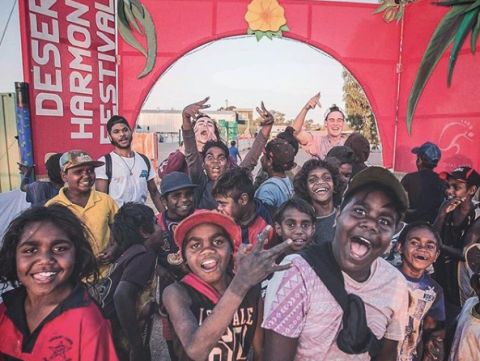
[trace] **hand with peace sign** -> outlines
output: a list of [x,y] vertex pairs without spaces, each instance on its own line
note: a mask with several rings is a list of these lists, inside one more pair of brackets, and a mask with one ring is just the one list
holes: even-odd
[[256,106],[256,110],[260,116],[261,116],[262,120],[260,123],[260,125],[261,127],[274,125],[273,124],[274,122],[274,118],[271,112],[268,111],[265,107],[263,101],[261,103],[261,108],[257,107]]
[[231,290],[236,293],[243,295],[249,289],[263,280],[271,273],[284,270],[290,268],[291,264],[279,265],[275,262],[278,256],[285,252],[290,246],[293,240],[288,240],[268,250],[263,249],[269,233],[271,226],[267,225],[263,231],[257,237],[257,241],[254,246],[242,244],[239,249],[236,256],[236,272],[232,282]]
[[191,122],[193,118],[194,118],[201,113],[201,110],[205,109],[210,107],[210,105],[206,104],[210,97],[206,97],[206,98],[202,100],[189,105],[184,108],[182,112],[183,122],[183,128],[186,129],[191,129]]

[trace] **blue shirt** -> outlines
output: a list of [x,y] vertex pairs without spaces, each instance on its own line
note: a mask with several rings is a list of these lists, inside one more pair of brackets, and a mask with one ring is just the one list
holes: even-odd
[[[445,314],[445,304],[443,290],[440,285],[425,272],[419,279],[412,278],[404,274],[406,279],[409,293],[409,297],[408,322],[404,340],[401,347],[398,360],[418,360],[417,352],[417,347],[422,338],[423,322],[426,316],[430,316],[436,321],[444,321],[446,317]],[[403,273],[400,265],[399,270]]]

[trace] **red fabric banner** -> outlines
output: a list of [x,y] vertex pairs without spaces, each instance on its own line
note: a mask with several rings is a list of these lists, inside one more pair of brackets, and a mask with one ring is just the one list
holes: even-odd
[[62,152],[72,149],[84,149],[96,157],[108,151],[110,147],[104,123],[113,115],[117,113],[117,78],[115,12],[115,0],[67,0],[63,1],[51,0],[26,0],[20,2],[20,6],[24,76],[30,87],[30,99],[34,152],[34,160],[40,173],[44,171],[43,163],[45,154],[51,152]]
[[[137,77],[145,66],[145,57],[119,37],[119,57],[115,58],[114,0],[23,0],[20,5],[22,28],[25,81],[30,82],[35,163],[41,165],[46,152],[83,148],[96,156],[108,150],[104,124],[119,104],[119,111],[133,125],[149,92],[164,72],[186,53],[211,41],[247,33],[248,25],[244,19],[249,0],[140,0],[152,17],[157,39],[156,61],[152,71],[142,79]],[[284,9],[289,29],[283,35],[323,50],[338,60],[355,76],[365,91],[376,117],[382,148],[384,165],[399,171],[410,171],[415,169],[415,157],[409,150],[427,141],[437,143],[444,153],[437,170],[449,170],[464,164],[480,169],[480,153],[475,142],[480,133],[480,111],[477,87],[480,82],[477,60],[469,51],[469,41],[465,42],[458,58],[451,88],[446,87],[447,64],[450,50],[446,52],[433,72],[420,99],[413,121],[412,133],[408,135],[405,124],[407,100],[423,54],[436,27],[448,9],[423,1],[407,5],[403,26],[401,22],[386,23],[380,14],[372,14],[379,4],[307,0],[279,0]],[[116,85],[116,63],[119,67],[118,92]]]

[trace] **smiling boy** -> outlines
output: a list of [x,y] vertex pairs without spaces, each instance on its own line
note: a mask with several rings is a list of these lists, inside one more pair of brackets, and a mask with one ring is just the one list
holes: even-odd
[[103,162],[93,160],[90,155],[83,151],[79,150],[73,150],[63,154],[60,161],[61,174],[66,186],[60,189],[59,194],[47,202],[46,207],[57,202],[67,207],[80,219],[84,222],[91,234],[91,245],[96,258],[107,247],[110,237],[110,232],[109,225],[113,223],[113,219],[118,207],[113,199],[106,194],[96,191],[93,187],[95,183],[95,173],[94,168],[104,165]]
[[370,167],[353,177],[345,193],[340,212],[336,220],[336,229],[333,244],[315,245],[309,252],[317,252],[320,248],[326,252],[323,261],[327,260],[336,268],[341,281],[340,287],[344,287],[351,302],[353,293],[362,300],[370,333],[378,341],[370,340],[378,349],[365,347],[366,340],[344,344],[337,343],[339,331],[347,325],[352,312],[343,320],[344,312],[334,296],[307,260],[302,255],[289,255],[282,262],[292,262],[292,269],[273,276],[281,278],[278,288],[268,286],[267,295],[274,295],[271,309],[265,315],[262,326],[266,329],[265,351],[264,358],[270,361],[291,360],[342,360],[351,359],[354,352],[357,360],[370,360],[369,350],[378,360],[396,360],[398,341],[402,340],[407,318],[408,294],[405,280],[400,272],[380,257],[389,245],[392,237],[408,205],[406,194],[395,176],[381,167]]
[[[196,138],[206,136],[203,131],[198,132],[194,132],[193,120],[200,114],[202,110],[210,107],[206,103],[209,99],[207,96],[204,100],[191,104],[184,108],[182,115],[183,120],[182,127],[182,132],[185,143],[185,155],[188,168],[188,172],[194,184],[199,185],[195,192],[195,202],[198,209],[215,209],[217,205],[212,193],[212,188],[217,180],[231,165],[229,161],[229,152],[228,148],[220,139],[212,140],[206,140],[201,152],[197,148]],[[262,127],[255,140],[250,150],[239,166],[251,172],[254,168],[269,136],[273,123],[273,115],[267,111],[262,102],[261,108],[256,108],[263,120],[260,125]]]
[[[182,221],[175,230],[175,240],[182,258],[185,262],[189,272],[180,282],[176,282],[167,287],[163,294],[163,302],[174,330],[175,353],[178,361],[203,360],[221,360],[234,361],[247,360],[250,349],[253,349],[254,360],[261,360],[262,334],[259,324],[262,318],[260,290],[257,284],[272,272],[288,268],[288,264],[280,266],[275,263],[276,257],[289,247],[288,241],[269,250],[263,250],[266,232],[262,232],[256,245],[248,248],[244,245],[237,251],[241,244],[239,228],[230,218],[217,212],[199,210]],[[235,269],[233,273],[233,258],[236,253]]]
[[439,244],[440,238],[438,234],[428,222],[415,222],[407,225],[400,234],[397,243],[399,252],[402,256],[401,272],[406,278],[409,291],[409,317],[406,332],[406,336],[401,345],[400,350],[399,361],[411,361],[429,359],[442,359],[443,341],[445,334],[444,326],[445,322],[445,305],[443,291],[439,284],[431,278],[426,271],[437,258],[440,252]]
[[434,275],[435,280],[441,285],[445,293],[447,320],[447,325],[452,326],[461,308],[458,272],[463,260],[463,251],[466,244],[466,236],[468,231],[474,223],[476,217],[475,210],[475,206],[472,200],[477,192],[480,185],[480,176],[473,168],[467,167],[459,167],[447,175],[447,179],[450,185],[447,191],[448,199],[441,205],[434,223],[434,226],[441,236],[442,242],[440,255],[434,265],[435,272]]
[[[212,191],[213,196],[217,202],[217,210],[221,213],[232,218],[241,230],[242,243],[249,244],[255,244],[257,235],[268,225],[273,224],[270,214],[262,202],[254,198],[254,187],[248,171],[243,168],[238,167],[228,170],[219,177]],[[273,236],[273,229],[269,234],[269,241],[271,241]]]

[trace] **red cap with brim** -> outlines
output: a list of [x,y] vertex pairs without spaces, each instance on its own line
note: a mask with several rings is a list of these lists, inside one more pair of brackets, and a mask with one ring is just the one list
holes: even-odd
[[186,236],[188,232],[198,225],[203,224],[213,224],[222,228],[229,234],[233,244],[233,252],[236,253],[242,241],[241,230],[239,226],[230,218],[218,212],[207,210],[197,210],[178,224],[174,232],[174,240],[180,251],[183,255],[182,248]]

